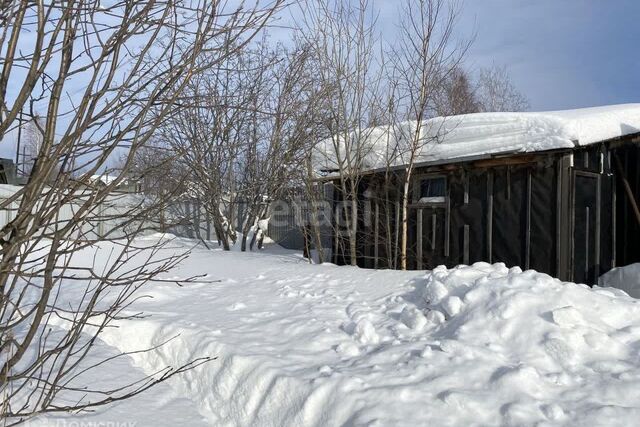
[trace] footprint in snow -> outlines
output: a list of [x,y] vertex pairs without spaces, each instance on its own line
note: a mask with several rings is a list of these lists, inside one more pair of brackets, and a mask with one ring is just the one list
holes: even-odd
[[267,312],[263,312],[253,313],[252,312],[251,317],[256,318],[261,318],[259,319],[266,318],[274,317],[276,314],[276,313],[269,311]]
[[237,302],[228,307],[227,308],[228,311],[236,311],[241,310],[246,308],[246,306],[244,303],[238,302]]

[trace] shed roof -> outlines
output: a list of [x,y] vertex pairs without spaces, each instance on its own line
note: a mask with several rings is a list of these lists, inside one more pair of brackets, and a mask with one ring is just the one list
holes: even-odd
[[[640,133],[640,104],[617,105],[571,110],[543,112],[511,112],[479,113],[435,118],[424,121],[421,130],[421,148],[415,160],[415,164],[444,163],[457,161],[462,159],[501,154],[535,152],[584,146],[623,136]],[[338,161],[344,161],[349,158],[362,171],[398,167],[408,163],[409,156],[406,142],[416,130],[416,122],[405,122],[396,124],[366,129],[357,134],[352,132],[351,137],[364,141],[357,146],[363,147],[357,154],[353,148],[347,156],[348,147],[344,143],[344,138],[332,138],[319,142],[314,153],[314,164],[317,171],[334,171],[338,169]]]

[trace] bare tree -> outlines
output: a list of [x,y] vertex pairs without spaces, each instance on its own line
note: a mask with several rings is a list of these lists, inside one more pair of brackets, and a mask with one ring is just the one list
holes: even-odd
[[244,165],[244,172],[239,191],[246,204],[246,212],[243,224],[241,249],[246,250],[248,233],[252,227],[259,227],[253,235],[252,246],[259,234],[264,236],[264,231],[258,226],[268,220],[269,212],[269,202],[283,197],[301,166],[305,147],[308,142],[308,114],[311,110],[307,92],[309,83],[304,73],[309,54],[305,49],[297,49],[291,52],[278,47],[271,54],[264,46],[257,52],[260,59],[252,68],[260,72],[252,78],[261,85],[251,104],[252,130],[249,135]]
[[[105,169],[112,157],[121,149],[127,153],[122,167],[126,173],[135,161],[136,153],[152,139],[158,126],[171,114],[185,87],[202,70],[217,67],[238,49],[243,49],[284,3],[279,0],[259,2],[248,8],[235,8],[216,1],[144,1],[118,0],[106,3],[95,1],[3,1],[0,16],[0,138],[16,127],[19,112],[26,110],[33,120],[36,110],[45,111],[42,117],[41,143],[27,184],[10,198],[0,203],[2,210],[17,204],[13,219],[0,230],[0,388],[3,424],[14,425],[41,413],[85,410],[134,396],[157,383],[209,359],[198,359],[180,367],[169,367],[151,376],[106,390],[86,382],[86,373],[111,359],[86,366],[89,355],[102,331],[116,320],[129,317],[124,310],[131,304],[140,286],[174,266],[184,255],[161,256],[159,247],[139,247],[133,238],[167,201],[148,204],[143,200],[108,219],[100,210],[113,199],[112,190],[127,178],[124,173],[104,185],[96,185],[90,177]],[[121,236],[119,249],[106,264],[77,267],[73,260],[97,240],[106,240]],[[102,232],[96,228],[96,220],[118,221]],[[80,287],[84,290],[71,299],[65,292]],[[132,257],[142,257],[143,265],[130,265]]]
[[401,144],[401,160],[404,167],[401,207],[400,254],[400,269],[407,269],[408,223],[408,216],[411,183],[416,162],[428,145],[436,143],[441,136],[436,123],[426,121],[434,115],[439,95],[446,86],[447,81],[454,81],[453,89],[458,92],[461,81],[455,77],[460,62],[470,43],[452,44],[452,34],[455,27],[458,9],[456,4],[443,0],[407,0],[402,17],[402,30],[391,80],[395,82],[398,118],[392,128],[394,139]]
[[463,114],[475,113],[481,111],[482,106],[477,98],[476,91],[473,80],[465,70],[458,66],[451,70],[447,70],[447,75],[443,78],[439,88],[435,88],[437,94],[434,98],[435,114],[439,116],[451,116]]
[[493,66],[480,69],[477,81],[476,97],[479,105],[479,111],[488,112],[515,112],[524,111],[529,108],[529,103],[527,99],[515,86],[512,82],[506,67],[494,65]]
[[336,215],[345,222],[339,231],[339,245],[346,239],[351,266],[356,264],[358,254],[357,243],[359,205],[358,200],[359,186],[371,152],[370,135],[380,116],[382,102],[383,68],[377,60],[377,42],[374,30],[375,18],[368,0],[360,0],[356,3],[327,0],[318,0],[313,8],[306,11],[303,28],[298,36],[312,49],[317,72],[316,76],[320,91],[328,101],[320,104],[325,113],[324,124],[329,137],[315,148],[326,156],[327,168],[338,174],[339,178],[337,189],[344,201]]
[[236,107],[243,104],[243,98],[253,81],[241,79],[239,57],[238,53],[226,57],[219,70],[213,73],[203,73],[195,77],[188,85],[181,100],[179,107],[161,126],[159,140],[165,150],[172,152],[184,174],[185,195],[200,200],[203,208],[212,220],[217,239],[225,250],[229,250],[236,240],[235,229],[230,225],[237,195],[235,187],[242,140],[241,130],[245,124],[241,115],[242,109]]
[[[176,153],[154,139],[153,141],[138,150],[132,163],[127,172],[128,179],[136,183],[141,193],[154,204],[162,203],[162,201],[167,201],[164,209],[159,210],[157,227],[160,232],[167,232],[177,226],[190,226],[188,216],[181,201],[188,192],[189,172],[182,165]],[[126,156],[119,164],[115,171],[118,175],[124,172],[122,165],[126,162]]]
[[309,81],[303,73],[309,54],[303,49],[289,51],[279,46],[273,48],[263,41],[226,59],[224,70],[211,74],[204,73],[196,78],[188,88],[180,109],[163,125],[162,140],[167,147],[177,154],[180,165],[187,172],[188,192],[203,203],[203,207],[213,220],[215,232],[224,249],[229,250],[236,238],[234,226],[239,223],[241,235],[241,251],[260,243],[265,231],[261,226],[268,222],[270,201],[281,198],[300,168],[304,145],[308,143],[307,113],[310,105],[306,102]]
[[494,65],[490,67],[481,68],[475,77],[468,71],[459,66],[452,70],[448,71],[448,76],[444,78],[435,103],[435,111],[438,116],[449,116],[480,112],[513,112],[524,111],[529,108],[528,100],[513,84],[505,66]]

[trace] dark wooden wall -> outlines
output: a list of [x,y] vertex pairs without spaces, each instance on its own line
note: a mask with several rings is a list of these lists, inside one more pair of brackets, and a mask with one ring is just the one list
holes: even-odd
[[[565,280],[595,284],[599,276],[613,267],[640,261],[640,230],[622,186],[609,145],[602,143],[578,150],[531,155],[439,167],[417,168],[415,176],[447,175],[447,195],[445,203],[410,205],[409,217],[408,269],[430,269],[440,265],[453,266],[483,261],[537,270]],[[399,211],[402,177],[401,172],[389,180],[378,174],[369,175],[361,180],[359,204],[358,265],[367,268],[397,268]],[[640,194],[640,152],[637,145],[621,145],[613,150],[622,160],[636,196]],[[335,263],[349,264],[348,244],[335,244]],[[336,192],[336,203],[341,196]]]
[[[613,183],[616,197],[613,202],[615,207],[615,261],[617,266],[621,266],[640,262],[640,227],[634,213],[631,202],[624,188],[623,176],[626,179],[636,197],[636,201],[640,203],[640,147],[636,145],[627,145],[614,149],[624,169],[622,173],[616,173]],[[616,160],[611,159],[615,169]]]

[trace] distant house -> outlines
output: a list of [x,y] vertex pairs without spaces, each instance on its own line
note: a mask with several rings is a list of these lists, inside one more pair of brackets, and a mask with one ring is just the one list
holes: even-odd
[[[425,123],[425,146],[419,154],[411,183],[408,264],[411,269],[430,269],[442,264],[450,267],[482,261],[538,270],[565,280],[595,284],[598,276],[614,267],[640,261],[640,213],[637,208],[640,196],[640,103],[557,112],[537,113],[486,113],[434,119]],[[371,132],[358,191],[358,212],[357,265],[368,268],[388,268],[397,265],[399,234],[399,205],[405,168],[402,154],[389,161],[389,142],[397,133],[387,126]],[[342,194],[335,190],[333,202],[337,210],[334,220],[333,261],[339,264],[349,264],[349,251],[340,228],[348,207],[341,207]],[[321,144],[315,167],[325,174],[324,181],[336,181],[336,156],[329,144]]]
[[[138,193],[142,190],[140,184],[137,180],[126,178],[124,178],[115,186],[114,191],[118,192],[127,193]],[[115,181],[119,177],[111,174],[102,174],[100,175],[95,175],[91,176],[91,181],[95,184],[101,186],[105,186],[109,185]]]

